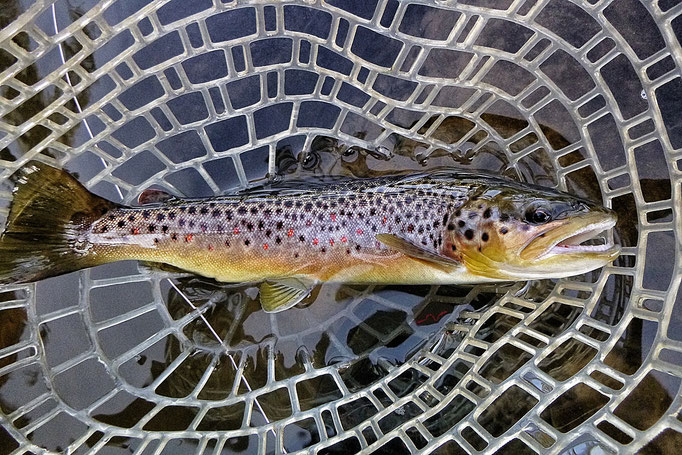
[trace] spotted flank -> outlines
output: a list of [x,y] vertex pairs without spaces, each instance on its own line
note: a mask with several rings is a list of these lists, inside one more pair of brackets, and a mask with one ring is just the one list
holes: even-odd
[[593,270],[613,260],[620,250],[608,240],[587,242],[615,225],[616,217],[610,210],[566,194],[483,175],[447,170],[426,174],[367,179],[307,182],[210,199],[181,200],[156,190],[141,193],[138,207],[122,207],[93,195],[65,172],[34,161],[18,173],[8,223],[0,241],[0,283],[33,281],[104,263],[133,259],[164,264],[225,282],[262,282],[261,300],[266,311],[282,311],[306,297],[315,283],[329,281],[357,283],[415,284],[452,284],[567,276]]

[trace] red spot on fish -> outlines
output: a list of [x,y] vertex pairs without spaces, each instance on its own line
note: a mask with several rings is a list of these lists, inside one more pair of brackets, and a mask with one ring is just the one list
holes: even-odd
[[407,230],[408,232],[412,232],[414,229],[414,227],[411,223],[409,226],[408,224]]
[[347,237],[345,236],[344,235],[341,239],[341,241],[345,243],[346,241],[347,243]]
[[361,229],[357,229],[357,234],[363,234],[363,230]]
[[193,237],[193,235],[191,234],[189,234],[185,236],[185,242],[189,242],[188,243],[192,241]]
[[385,224],[387,222],[387,218],[385,215],[382,220],[382,224]]
[[213,245],[208,245],[208,249],[209,251],[213,251],[214,249]]
[[334,240],[332,239],[330,239],[330,245],[333,246],[334,244]]
[[336,222],[336,219],[337,217],[335,213],[331,213],[330,216],[332,221],[335,222]]
[[306,222],[306,226],[310,227],[312,225],[312,221],[311,220],[307,220]]
[[315,245],[318,245],[319,241],[316,237],[313,241],[314,246]]
[[264,243],[263,245],[263,249],[266,250],[269,248],[268,243]]
[[289,229],[287,233],[288,236],[291,237],[294,235],[294,231],[293,229]]
[[131,232],[134,236],[135,235],[139,234],[139,229],[137,228],[133,228],[132,230],[131,228]]
[[240,231],[239,228],[235,227],[233,230],[234,235],[235,234],[239,234]]

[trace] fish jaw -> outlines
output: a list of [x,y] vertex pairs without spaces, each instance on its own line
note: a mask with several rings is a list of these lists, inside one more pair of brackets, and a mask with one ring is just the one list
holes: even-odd
[[519,255],[523,260],[543,260],[553,256],[572,254],[576,255],[590,255],[595,258],[602,258],[607,261],[613,260],[620,253],[620,248],[612,243],[610,239],[606,238],[606,243],[599,245],[582,245],[582,242],[593,239],[599,234],[613,228],[618,220],[614,212],[594,212],[580,216],[554,222],[547,225],[535,235],[521,251]]

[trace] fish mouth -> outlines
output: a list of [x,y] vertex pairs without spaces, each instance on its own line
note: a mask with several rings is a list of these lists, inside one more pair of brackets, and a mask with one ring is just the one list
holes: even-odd
[[620,253],[620,247],[614,244],[605,232],[614,227],[617,221],[616,215],[611,212],[594,213],[555,222],[553,225],[535,235],[521,252],[521,256],[525,259],[542,259],[552,256],[571,254],[585,256],[614,258]]

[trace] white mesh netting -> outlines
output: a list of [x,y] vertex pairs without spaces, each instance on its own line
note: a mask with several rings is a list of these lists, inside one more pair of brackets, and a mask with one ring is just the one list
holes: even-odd
[[447,164],[489,171],[574,192],[614,208],[621,218],[614,235],[624,247],[621,258],[603,270],[570,279],[490,287],[381,287],[323,285],[308,305],[271,316],[260,311],[254,285],[220,285],[209,280],[148,270],[128,261],[30,284],[0,288],[0,453],[59,453],[355,453],[675,453],[682,440],[679,390],[682,377],[682,297],[677,297],[680,283],[680,183],[682,156],[682,79],[680,74],[682,7],[679,0],[463,0],[455,1],[339,0],[262,1],[180,0],[1,0],[0,13],[0,222],[7,216],[8,176],[32,158],[70,170],[95,193],[130,205],[146,187],[161,188],[181,196],[211,196],[274,180],[329,174],[360,177]]

